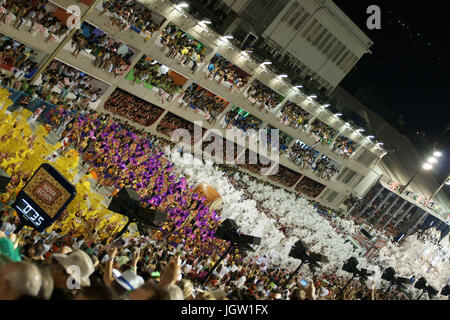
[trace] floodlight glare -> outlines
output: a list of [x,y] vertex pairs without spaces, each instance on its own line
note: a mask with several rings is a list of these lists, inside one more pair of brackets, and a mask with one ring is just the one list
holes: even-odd
[[437,159],[433,157],[429,157],[428,160],[428,162],[432,164],[437,163]]

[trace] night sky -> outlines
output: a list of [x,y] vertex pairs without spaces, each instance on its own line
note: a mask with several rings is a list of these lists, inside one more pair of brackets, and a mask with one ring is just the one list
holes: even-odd
[[[400,0],[371,1],[363,0],[334,0],[337,6],[351,18],[374,43],[371,48],[372,54],[366,54],[340,84],[346,90],[353,94],[361,86],[374,89],[370,92],[375,98],[373,105],[365,104],[378,113],[414,141],[417,132],[424,135],[429,142],[422,143],[419,152],[424,152],[435,142],[442,142],[444,134],[450,123],[450,86],[449,47],[450,31],[446,1],[429,1],[422,3]],[[450,139],[444,146],[444,155],[437,166],[433,170],[439,182],[450,172]],[[378,5],[381,10],[381,30],[368,30],[366,23],[369,16],[366,12],[369,5]]]

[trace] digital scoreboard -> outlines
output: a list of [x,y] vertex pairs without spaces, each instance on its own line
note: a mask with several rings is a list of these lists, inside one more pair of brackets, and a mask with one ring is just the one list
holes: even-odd
[[52,166],[48,164],[42,164],[18,194],[15,201],[12,206],[17,212],[23,225],[27,225],[41,232],[48,227],[55,221],[76,195],[76,188]]

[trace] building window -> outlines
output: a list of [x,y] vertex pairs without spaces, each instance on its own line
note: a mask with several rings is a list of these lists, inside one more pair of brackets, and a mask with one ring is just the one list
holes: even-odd
[[281,21],[286,21],[288,18],[294,11],[298,6],[299,4],[296,2],[295,1],[287,12],[286,12]]
[[343,67],[351,57],[351,55],[350,50],[347,50],[346,52],[339,61],[338,64],[338,65],[342,70],[343,68]]
[[312,42],[318,34],[323,28],[324,27],[320,24],[306,37],[307,41],[308,41]]
[[322,52],[328,55],[328,53],[330,49],[335,43],[338,40],[333,36],[332,35],[329,41]]
[[317,44],[320,40],[327,32],[327,31],[324,27],[322,31],[321,31],[317,37],[316,36],[312,43],[315,46],[317,46]]
[[351,64],[350,63],[354,60],[353,59],[356,57],[351,53],[348,58],[344,61],[342,65],[342,69],[346,70],[347,66]]
[[344,45],[341,44],[341,46],[337,52],[332,59],[333,62],[336,62],[337,58],[341,55],[344,50],[346,49]]
[[346,50],[345,50],[343,54],[339,59],[340,60],[337,60],[336,64],[339,66],[342,62],[347,56],[350,52],[348,49]]
[[309,13],[305,11],[305,12],[302,16],[297,23],[294,28],[295,30],[299,30],[300,26],[303,25],[303,24],[310,15]]
[[351,70],[358,60],[358,59],[355,55],[345,68],[344,70],[345,72],[349,72]]
[[331,58],[338,52],[341,47],[343,47],[343,45],[338,41],[336,41],[334,45],[330,48],[331,49],[327,51],[327,55],[330,59]]
[[330,38],[332,36],[331,33],[325,30],[326,34],[322,41],[321,40],[318,46],[318,49],[321,50],[322,50],[322,49],[325,44]]
[[306,36],[317,23],[318,22],[315,18],[308,26],[302,34],[302,37],[305,38]]
[[300,16],[301,12],[302,11],[297,11],[291,18],[288,23],[291,27],[293,24],[297,19]]

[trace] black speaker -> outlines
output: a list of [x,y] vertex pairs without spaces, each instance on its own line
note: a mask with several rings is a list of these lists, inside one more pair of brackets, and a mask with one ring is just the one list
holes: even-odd
[[6,193],[7,191],[7,189],[6,188],[9,183],[11,179],[11,177],[7,177],[7,176],[0,175],[0,193]]
[[302,260],[305,259],[306,255],[306,251],[307,249],[304,243],[300,240],[298,240],[291,248],[291,250],[289,254],[289,258],[290,257]]
[[357,273],[358,271],[357,266],[359,262],[358,261],[355,257],[350,257],[344,265],[343,264],[342,270],[351,273]]
[[421,278],[417,280],[414,286],[417,289],[422,290],[420,289],[425,289],[426,287],[427,280],[423,277],[421,277]]
[[427,291],[429,296],[431,297],[429,298],[432,298],[437,295],[439,291],[433,287],[431,286],[427,286],[426,288],[426,292]]
[[397,283],[400,284],[410,284],[410,279],[403,277],[397,277],[396,280]]
[[243,252],[247,251],[254,252],[256,251],[248,244],[244,243],[240,243],[238,246],[238,249],[241,251],[245,251]]
[[229,231],[236,231],[237,233],[238,228],[237,223],[232,219],[226,219],[226,220],[222,222],[220,226],[225,229]]
[[115,197],[114,196],[108,207],[108,210],[127,216],[133,215],[140,207],[140,198],[138,194],[133,189],[129,188],[122,188]]
[[360,272],[360,276],[363,278],[365,278],[374,274],[374,271],[372,271],[362,268]]
[[261,241],[261,239],[262,238],[249,235],[240,234],[239,237],[239,242],[242,243],[249,244],[260,245]]
[[384,280],[388,281],[393,282],[395,281],[395,277],[396,271],[391,267],[390,267],[384,271],[381,278]]
[[327,263],[329,262],[328,258],[326,256],[316,253],[310,253],[310,255],[309,255],[311,259],[312,260],[316,262]]
[[231,219],[227,219],[221,223],[218,227],[215,233],[215,237],[219,238],[220,239],[232,242],[234,244],[239,242],[239,235],[237,232],[238,227],[235,221]]
[[167,219],[167,213],[158,211],[150,208],[147,208],[139,207],[135,217],[139,222],[159,225],[165,223]]

